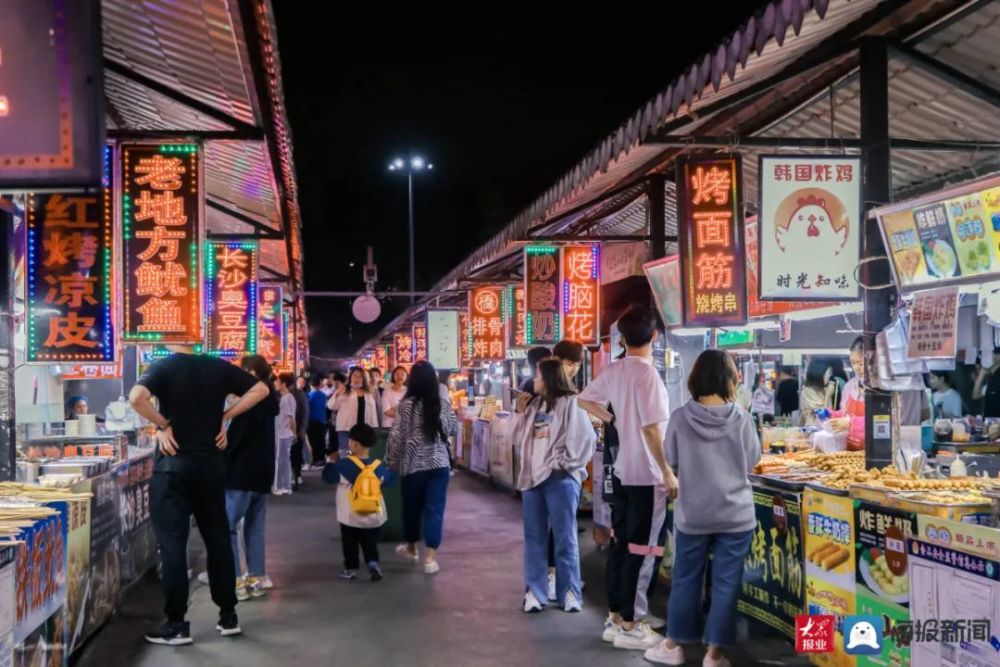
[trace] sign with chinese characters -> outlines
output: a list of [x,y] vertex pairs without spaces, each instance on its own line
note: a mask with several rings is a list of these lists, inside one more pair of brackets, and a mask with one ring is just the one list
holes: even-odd
[[392,368],[389,368],[386,346],[378,344],[373,348],[372,359],[373,365],[384,373],[391,372]]
[[13,537],[17,540],[15,593],[16,597],[14,641],[20,643],[54,613],[62,607],[66,601],[67,583],[66,570],[67,564],[68,506],[65,501],[46,504],[58,512],[54,515],[31,522]]
[[460,334],[459,338],[461,367],[465,367],[471,365],[472,359],[472,355],[470,331],[470,320],[468,311],[460,311],[459,320],[459,330]]
[[[92,195],[41,194],[28,196],[27,227],[27,300],[26,304],[27,342],[26,359],[30,362],[74,361],[111,362],[115,357],[115,334],[113,326],[112,280],[113,252],[110,168],[106,168],[105,188]],[[110,149],[106,150],[106,166],[110,167]]]
[[524,275],[526,295],[526,345],[553,345],[561,339],[559,294],[560,290],[560,263],[559,248],[555,246],[530,246],[525,248],[525,258]]
[[846,156],[780,156],[760,156],[759,163],[760,196],[759,237],[759,296],[762,301],[771,300],[849,301],[859,299],[859,287],[855,278],[855,270],[860,259],[861,237],[861,158]]
[[521,349],[526,347],[526,309],[525,288],[523,283],[506,286],[504,306],[508,337],[507,342],[508,352],[515,349]]
[[480,286],[471,290],[469,298],[469,327],[468,334],[472,361],[502,361],[506,359],[505,334],[502,309],[503,286]]
[[666,327],[674,327],[683,325],[682,284],[680,258],[679,254],[645,263],[643,267],[661,317]]
[[803,568],[803,540],[801,506],[802,494],[776,491],[754,486],[753,493],[757,525],[754,530],[750,550],[745,560],[742,586],[737,606],[740,613],[793,638],[795,619],[803,611],[805,590],[805,574]]
[[927,358],[954,358],[956,351],[957,321],[959,301],[959,288],[955,286],[914,293],[913,304],[911,309],[907,357],[912,359]]
[[937,283],[979,282],[984,276],[1000,274],[1000,179],[994,176],[940,193],[885,207],[876,210],[886,247],[892,259],[892,266],[897,285],[902,288],[916,288]]
[[123,339],[136,342],[197,343],[202,341],[202,313],[200,277],[201,218],[202,198],[200,183],[200,151],[197,145],[168,144],[164,145],[125,145],[122,149],[123,180],[122,211],[123,285]]
[[453,370],[460,368],[460,353],[459,330],[460,312],[453,310],[427,310],[427,338],[428,360],[436,369]]
[[821,301],[814,302],[802,301],[778,301],[774,300],[762,301],[759,296],[759,254],[758,221],[756,217],[746,219],[745,229],[746,245],[748,316],[752,319],[786,314],[792,312],[828,307],[835,304]]
[[393,342],[396,353],[396,365],[405,367],[408,372],[414,363],[413,339],[412,330],[405,330],[394,333],[393,338]]
[[414,355],[414,361],[426,361],[428,358],[428,332],[426,322],[423,321],[413,322],[412,328]]
[[587,346],[597,346],[600,341],[600,289],[598,273],[600,264],[599,244],[578,246],[566,246],[561,249],[562,281],[562,336]]
[[257,351],[270,363],[277,363],[282,361],[284,353],[286,335],[283,304],[283,288],[279,285],[259,285],[257,302],[258,306],[259,324]]
[[678,225],[680,246],[684,324],[690,326],[720,326],[745,324],[747,317],[741,190],[741,166],[739,157],[724,157],[704,156],[681,160],[678,164]]
[[257,353],[258,317],[257,296],[258,247],[255,242],[208,242],[206,246],[206,301],[208,305],[208,316],[209,332],[207,353],[229,357],[236,357]]
[[600,252],[600,274],[601,284],[605,285],[636,276],[641,277],[643,273],[643,266],[647,256],[647,248],[645,242],[615,242],[602,244]]
[[8,0],[4,5],[4,20],[0,22],[0,185],[7,189],[29,189],[36,187],[62,188],[99,185],[101,180],[102,145],[104,140],[104,97],[102,81],[101,38],[99,3],[95,0]]
[[103,380],[122,379],[123,375],[123,367],[121,355],[115,363],[101,364],[74,364],[67,366],[62,375],[62,380]]

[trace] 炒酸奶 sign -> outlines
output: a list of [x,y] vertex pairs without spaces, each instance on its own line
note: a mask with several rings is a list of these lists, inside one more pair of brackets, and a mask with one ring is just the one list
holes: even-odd
[[208,353],[224,356],[240,356],[257,353],[258,310],[257,293],[258,245],[252,242],[209,242],[207,246],[206,289],[209,329]]
[[861,158],[846,156],[802,156],[781,155],[759,157],[760,202],[759,229],[759,299],[768,300],[850,301],[859,299],[859,287],[854,276],[860,257],[861,221]]
[[110,166],[111,148],[106,150],[105,182],[102,190],[94,194],[39,194],[29,196],[27,216],[27,362],[69,361],[84,362],[113,362],[115,357],[115,338],[113,325],[112,280],[113,253]]
[[127,341],[169,343],[202,343],[202,310],[200,280],[201,217],[202,197],[200,182],[200,151],[198,145],[176,144],[159,145],[137,144],[122,146],[123,193],[122,197],[123,339]]
[[739,157],[696,156],[678,162],[678,221],[681,262],[684,323],[689,326],[719,326],[744,324],[747,320],[743,222],[740,190],[741,166]]
[[270,363],[277,363],[282,361],[285,345],[285,327],[283,303],[283,288],[279,285],[259,285],[258,290],[258,302],[259,327],[257,347],[258,353]]
[[549,345],[557,343],[561,339],[559,295],[560,291],[560,261],[559,248],[555,246],[530,246],[525,249],[524,270],[526,308],[526,345]]
[[470,353],[473,361],[502,361],[506,358],[505,335],[502,306],[503,294],[503,286],[482,286],[472,289],[469,296],[469,327],[468,332]]
[[562,332],[564,337],[587,346],[597,346],[600,340],[600,288],[598,274],[600,263],[598,243],[580,246],[566,246],[561,249],[562,257]]

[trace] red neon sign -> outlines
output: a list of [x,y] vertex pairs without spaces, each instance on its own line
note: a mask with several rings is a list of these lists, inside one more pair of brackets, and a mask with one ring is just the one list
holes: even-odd
[[600,289],[598,277],[599,265],[599,245],[594,244],[581,246],[567,246],[562,248],[562,277],[563,281],[562,316],[562,330],[564,338],[576,341],[586,346],[597,346],[600,341]]
[[395,333],[393,337],[396,354],[396,365],[405,367],[408,372],[414,362],[413,339],[412,331],[401,331]]
[[559,249],[555,246],[532,246],[525,248],[525,263],[524,274],[526,294],[526,345],[547,345],[556,343],[560,338],[560,306],[558,299],[560,290]]
[[425,322],[417,322],[412,325],[412,330],[414,349],[414,361],[427,361],[427,327]]
[[506,359],[505,338],[505,331],[502,308],[503,288],[499,286],[483,286],[471,290],[469,300],[469,316],[468,343],[472,359],[476,361],[501,361]]

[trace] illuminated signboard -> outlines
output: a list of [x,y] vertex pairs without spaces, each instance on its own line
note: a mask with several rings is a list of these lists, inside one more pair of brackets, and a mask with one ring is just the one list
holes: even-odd
[[526,348],[526,309],[525,288],[523,284],[508,285],[505,291],[504,315],[507,326],[508,338],[507,342],[508,350]]
[[413,336],[411,331],[407,330],[394,333],[393,340],[396,353],[396,365],[405,367],[408,371],[414,363],[413,350]]
[[5,0],[0,28],[0,185],[6,189],[59,188],[100,185],[102,176],[102,153],[104,141],[104,95],[99,0]]
[[454,310],[427,310],[428,361],[437,369],[443,369],[454,370],[460,367],[459,339],[465,337],[459,335],[461,314]]
[[501,361],[506,359],[505,336],[502,307],[503,287],[497,286],[481,286],[471,290],[469,300],[469,347],[473,361]]
[[746,271],[743,243],[744,237],[740,188],[741,168],[739,157],[721,157],[710,156],[682,159],[678,165],[678,220],[683,288],[682,294],[684,321],[687,326],[719,326],[744,324],[747,320]]
[[600,263],[598,244],[577,246],[566,246],[562,248],[562,328],[564,337],[587,346],[597,346],[600,341],[600,288],[598,274]]
[[415,322],[412,327],[413,342],[414,348],[414,361],[426,361],[428,352],[428,335],[426,322]]
[[285,335],[283,344],[284,348],[284,353],[281,362],[275,365],[276,372],[294,372],[296,358],[295,354],[296,336],[292,324],[289,320],[289,312],[290,308],[286,306],[283,310],[282,316]]
[[746,219],[745,227],[747,276],[748,315],[751,319],[771,316],[812,309],[828,307],[835,304],[824,301],[813,302],[805,301],[784,301],[772,300],[762,301],[759,297],[758,283],[759,279],[758,225],[756,217]]
[[560,292],[559,249],[554,246],[530,246],[525,248],[525,260],[524,275],[526,294],[526,345],[549,345],[557,343],[561,339],[560,322],[560,305],[558,299]]
[[374,367],[379,368],[384,374],[387,370],[388,366],[388,359],[386,353],[386,348],[383,344],[378,344],[374,347],[372,359]]
[[62,380],[119,380],[123,378],[123,367],[121,355],[120,354],[117,362],[104,364],[74,364],[67,366],[62,375]]
[[46,194],[30,195],[28,199],[27,223],[27,362],[68,361],[115,361],[115,343],[111,282],[113,264],[112,219],[111,148],[105,150],[105,187],[94,195]]
[[861,294],[854,274],[860,258],[861,240],[861,157],[847,156],[776,155],[759,157],[760,204],[759,229],[759,296],[761,300],[802,301],[842,301],[857,300]]
[[282,361],[285,349],[285,318],[283,306],[283,288],[279,285],[258,285],[258,302],[259,326],[257,348],[259,354],[265,358],[269,363],[277,363]]
[[257,354],[258,309],[257,296],[258,245],[254,242],[208,242],[206,246],[206,299],[208,306],[208,317],[209,331],[207,352],[227,357]]
[[459,317],[459,326],[460,360],[463,367],[470,365],[472,360],[472,354],[470,332],[469,315],[468,311],[461,311]]
[[199,343],[203,337],[200,279],[200,254],[202,199],[200,183],[200,151],[197,145],[170,144],[166,145],[125,145],[122,149],[123,181],[122,207],[123,289],[123,339],[129,341],[172,343]]

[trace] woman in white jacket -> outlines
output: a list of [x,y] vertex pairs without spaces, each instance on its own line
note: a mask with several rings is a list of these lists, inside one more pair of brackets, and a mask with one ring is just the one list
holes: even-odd
[[582,606],[581,582],[576,518],[583,482],[587,477],[586,467],[592,456],[596,441],[596,435],[588,416],[577,404],[576,393],[569,383],[559,360],[552,359],[539,362],[534,381],[535,397],[525,394],[520,395],[517,404],[517,423],[515,427],[515,441],[521,445],[521,469],[516,485],[522,493],[525,543],[524,558],[525,580],[524,612],[542,611],[548,598],[548,572],[547,545],[549,526],[554,533],[556,562],[556,601],[567,612],[578,612]]
[[359,423],[363,423],[373,428],[379,428],[379,420],[377,402],[377,390],[370,387],[368,374],[361,367],[353,367],[349,370],[347,387],[343,386],[328,400],[327,408],[336,413],[335,427],[339,454],[342,458],[348,456],[348,433],[352,427]]

